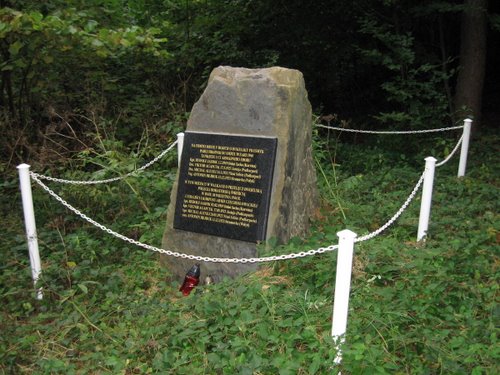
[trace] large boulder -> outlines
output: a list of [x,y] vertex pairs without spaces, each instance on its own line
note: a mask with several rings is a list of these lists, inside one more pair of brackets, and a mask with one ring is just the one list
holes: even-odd
[[[211,74],[206,89],[193,108],[185,131],[209,133],[221,133],[233,135],[276,137],[278,141],[266,235],[266,241],[274,237],[281,243],[286,243],[292,237],[306,235],[312,218],[315,214],[318,201],[315,170],[312,154],[311,133],[312,121],[311,106],[308,100],[302,74],[296,70],[277,67],[262,69],[252,69],[225,67],[217,67]],[[178,180],[173,185],[162,247],[176,252],[212,257],[248,258],[257,256],[257,244],[238,240],[180,230],[173,228]],[[201,262],[202,279],[209,275],[216,281],[225,276],[231,277],[255,269],[255,264],[209,263]],[[174,278],[181,281],[187,271],[196,261],[164,256],[163,260],[169,268]]]

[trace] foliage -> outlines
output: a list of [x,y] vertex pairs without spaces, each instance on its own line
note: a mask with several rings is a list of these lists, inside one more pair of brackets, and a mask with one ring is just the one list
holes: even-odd
[[[304,75],[311,102],[317,111],[339,114],[360,126],[395,128],[403,125],[415,128],[433,127],[450,122],[452,85],[458,66],[457,57],[459,48],[456,36],[460,27],[457,15],[464,7],[456,1],[427,0],[423,2],[366,0],[356,2],[319,0],[305,7],[302,1],[236,0],[88,0],[52,1],[4,0],[0,14],[0,90],[0,128],[4,136],[0,141],[1,159],[11,164],[29,159],[42,160],[47,166],[53,158],[64,159],[84,149],[88,140],[80,137],[93,129],[96,122],[112,120],[120,140],[127,144],[140,138],[143,128],[154,123],[166,123],[188,112],[203,88],[212,69],[221,64],[253,68],[277,65],[300,70]],[[497,15],[492,13],[490,18],[491,27],[495,30]]]
[[[35,170],[72,179],[100,179],[126,174],[158,155],[184,126],[186,114],[214,67],[221,64],[251,67],[279,65],[302,70],[314,106],[364,124],[371,114],[387,128],[407,124],[419,129],[448,121],[449,94],[446,87],[456,68],[456,13],[463,9],[456,2],[440,1],[317,1],[305,7],[302,1],[273,2],[265,0],[133,0],[47,1],[13,0],[1,2],[0,18],[1,86],[1,203],[3,235],[0,280],[0,373],[119,373],[312,374],[335,373],[333,362],[336,352],[330,337],[332,294],[335,275],[335,253],[266,265],[255,273],[214,285],[199,287],[189,298],[182,297],[155,255],[107,235],[79,219],[34,185],[34,194],[43,270],[44,301],[34,301],[13,162],[29,158]],[[425,245],[414,243],[418,212],[418,198],[385,234],[356,246],[348,328],[341,373],[413,373],[499,374],[497,280],[498,215],[497,135],[485,134],[472,143],[467,178],[456,181],[454,161],[437,170],[430,235]],[[277,247],[271,243],[261,253],[278,254],[303,251],[338,242],[336,232],[347,227],[361,235],[381,227],[405,200],[421,172],[424,156],[446,156],[456,139],[425,135],[402,138],[354,136],[314,129],[314,152],[322,201],[319,219],[308,236]],[[138,176],[103,186],[49,186],[86,214],[127,236],[159,247],[176,163],[173,152]],[[334,115],[332,121],[343,128],[355,125]],[[498,29],[498,15],[490,15],[491,28]]]
[[[335,274],[335,253],[265,265],[252,274],[213,285],[199,287],[186,299],[177,291],[180,281],[168,282],[168,271],[161,267],[156,256],[98,231],[67,211],[35,185],[34,192],[43,268],[44,300],[34,301],[15,176],[3,181],[1,200],[3,212],[19,213],[3,217],[2,261],[0,279],[0,373],[74,373],[313,374],[336,373],[332,363],[336,353],[330,337],[332,296]],[[498,154],[494,150],[498,137],[488,133],[471,145],[467,178],[456,181],[456,159],[437,170],[430,234],[425,245],[414,243],[419,205],[415,201],[387,233],[356,246],[348,326],[341,371],[347,374],[379,373],[418,374],[430,373],[498,374],[498,290],[495,248],[498,244],[498,179],[493,166],[498,164]],[[336,232],[347,227],[361,235],[379,227],[395,212],[411,190],[423,167],[420,156],[387,154],[377,142],[360,147],[344,141],[336,135],[317,134],[315,154],[326,178],[337,177],[329,186],[320,181],[324,202],[319,220],[307,238],[261,250],[273,254],[302,251],[337,242]],[[89,215],[128,236],[156,245],[160,243],[176,158],[173,153],[140,176],[104,186],[74,188],[50,184],[58,193]],[[108,177],[134,169],[159,151],[160,147],[149,140],[130,148],[119,141],[111,129],[99,127],[92,153],[81,153],[64,177],[85,179]],[[339,203],[346,216],[340,216]]]
[[[160,30],[127,23],[121,8],[108,6],[106,13],[95,4],[75,1],[62,8],[62,2],[46,4],[26,2],[18,5],[20,9],[5,7],[0,10],[0,39],[2,82],[0,101],[3,116],[0,125],[6,136],[2,142],[2,158],[27,158],[30,153],[40,155],[43,151],[33,152],[47,141],[61,153],[80,148],[77,133],[85,133],[93,123],[86,118],[104,116],[122,117],[122,123],[132,123],[127,113],[139,111],[139,107],[147,107],[143,115],[151,112],[152,104],[159,104],[146,95],[148,84],[143,78],[159,63],[168,59],[168,54],[161,46],[166,40],[158,35]],[[141,121],[135,120],[134,136],[139,130]],[[131,84],[123,84],[126,78],[134,80]]]
[[[451,98],[445,89],[454,71],[447,68],[451,62],[451,58],[439,55],[428,50],[422,45],[426,41],[416,37],[415,25],[421,23],[430,24],[433,29],[437,23],[441,28],[441,23],[429,22],[429,18],[438,12],[439,17],[448,12],[456,12],[458,7],[441,2],[437,3],[431,2],[425,6],[421,4],[411,5],[404,1],[384,2],[380,9],[375,8],[359,17],[360,32],[370,36],[369,40],[363,43],[358,47],[366,62],[382,68],[383,81],[380,85],[387,100],[381,107],[386,109],[374,117],[381,122],[391,125],[401,124],[406,128],[412,127],[418,129],[433,127],[450,121],[451,115],[450,110]],[[391,20],[388,19],[387,14],[391,15]],[[441,44],[442,49],[447,47]]]
[[499,30],[500,32],[500,14],[492,14],[489,19],[490,25],[492,29],[498,32]]
[[[56,79],[57,75],[65,74],[64,65],[70,62],[80,65],[71,67],[72,73],[90,63],[99,68],[99,63],[91,61],[110,57],[117,58],[124,55],[134,47],[142,53],[165,54],[159,47],[164,40],[155,36],[160,31],[156,29],[143,29],[137,26],[123,27],[113,29],[102,25],[94,19],[95,14],[87,11],[69,7],[63,10],[57,9],[46,15],[37,10],[27,11],[21,11],[8,8],[3,8],[0,13],[0,39],[2,43],[2,49],[3,61],[1,65],[1,71],[12,73],[13,79],[21,80],[21,84],[14,85],[11,89],[18,88],[18,92],[11,93],[22,106],[23,101],[30,101],[36,93],[56,92],[62,94],[61,89],[55,90],[52,82],[63,83],[60,79]],[[65,84],[77,82],[73,80]],[[19,116],[25,115],[21,112]]]

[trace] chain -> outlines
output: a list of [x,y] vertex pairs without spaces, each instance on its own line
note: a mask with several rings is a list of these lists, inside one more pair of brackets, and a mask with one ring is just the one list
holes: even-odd
[[152,160],[141,167],[137,169],[122,176],[107,179],[90,181],[74,180],[68,180],[47,176],[38,174],[34,172],[30,172],[31,176],[35,178],[42,179],[55,182],[67,184],[82,185],[91,185],[108,183],[121,180],[136,174],[144,170],[154,164],[164,156],[177,144],[177,139],[169,147],[163,151],[156,157]]
[[[226,258],[206,257],[181,253],[152,246],[130,238],[118,233],[94,220],[75,208],[43,183],[40,179],[64,183],[81,184],[81,185],[102,183],[120,180],[132,175],[147,168],[159,160],[176,145],[177,141],[174,141],[170,146],[151,161],[140,168],[123,176],[99,181],[75,181],[59,179],[30,172],[31,178],[53,197],[68,209],[86,221],[105,232],[117,238],[148,250],[175,257],[205,262],[222,263],[260,263],[274,261],[293,259],[320,254],[338,249],[338,245],[333,245],[296,253],[256,258]],[[406,209],[413,199],[418,191],[424,179],[424,173],[423,173],[412,191],[406,200],[397,212],[382,226],[376,230],[363,236],[356,238],[354,242],[362,242],[374,238],[394,223]],[[435,166],[443,165],[454,155],[462,141],[463,135],[448,157]]]
[[[320,254],[338,249],[338,245],[331,245],[297,253],[279,255],[256,258],[226,258],[206,257],[181,253],[152,246],[130,238],[116,232],[92,219],[71,205],[40,181],[34,172],[30,172],[31,177],[46,191],[53,197],[71,211],[83,219],[105,232],[117,238],[148,250],[154,251],[163,254],[180,258],[199,261],[217,263],[260,263],[300,258]],[[364,236],[355,239],[355,242],[360,242],[368,240],[375,237],[394,223],[405,210],[413,199],[420,187],[424,178],[424,173],[422,175],[408,198],[394,216],[380,228]]]
[[445,164],[451,159],[458,149],[461,144],[463,140],[463,133],[462,135],[454,148],[446,158],[440,162],[436,164],[436,167],[439,167]]
[[[418,191],[424,179],[425,171],[424,171],[421,176],[410,195],[393,217],[388,221],[381,227],[374,231],[368,234],[361,237],[356,238],[354,242],[360,242],[365,241],[371,239],[375,237],[394,223],[405,210],[414,197]],[[463,139],[463,134],[458,141],[455,147],[447,157],[441,162],[436,164],[436,167],[440,167],[450,160],[452,156],[456,153]]]
[[256,258],[213,258],[181,253],[169,250],[163,249],[134,240],[112,230],[104,225],[99,223],[72,206],[43,183],[40,180],[36,174],[32,172],[30,172],[31,177],[46,191],[53,197],[71,211],[80,217],[103,231],[120,239],[145,249],[153,251],[170,256],[198,261],[218,263],[259,263],[299,258],[324,253],[338,249],[338,245],[331,245],[329,246],[302,252],[289,254]]
[[[37,178],[59,183],[81,185],[91,185],[108,183],[122,180],[138,173],[148,168],[162,158],[179,142],[176,140],[171,145],[152,160],[141,167],[122,176],[107,179],[90,181],[88,180],[68,180],[42,175],[31,171],[31,175],[37,177]],[[316,126],[328,129],[342,131],[358,133],[377,134],[413,134],[437,132],[443,131],[454,130],[463,128],[463,125],[452,127],[425,130],[403,131],[382,131],[360,130],[335,127],[318,124]],[[455,148],[446,159],[435,165],[437,166],[441,166],[451,159],[463,139],[463,134]]]
[[459,129],[463,129],[463,125],[451,127],[432,129],[422,130],[418,130],[396,131],[384,131],[364,130],[360,130],[344,128],[328,126],[320,124],[316,124],[317,127],[340,131],[350,132],[354,133],[377,134],[415,134],[428,133],[446,131]]
[[372,239],[378,235],[383,231],[393,224],[406,209],[415,196],[419,189],[424,179],[425,171],[424,171],[421,176],[414,188],[406,200],[400,208],[392,218],[388,220],[385,224],[376,230],[363,236],[356,238],[354,242],[360,242]]
[[[124,179],[146,169],[158,161],[166,154],[177,144],[177,139],[171,145],[152,160],[141,167],[123,176],[101,180],[92,181],[70,180],[61,179],[30,172],[30,176],[46,191],[53,197],[68,209],[86,221],[105,232],[117,238],[142,248],[170,256],[191,260],[216,263],[260,263],[300,258],[320,254],[338,249],[338,245],[333,245],[296,253],[256,258],[228,258],[206,257],[189,254],[181,253],[152,246],[130,238],[112,230],[104,225],[99,223],[75,208],[43,183],[42,179],[55,182],[80,185],[87,185],[107,183]],[[371,239],[377,236],[395,222],[406,209],[414,198],[420,187],[424,179],[425,172],[424,171],[409,196],[397,212],[382,226],[374,231],[355,239],[355,243],[366,241]],[[348,129],[328,126],[317,124],[316,126],[333,130],[361,133],[376,134],[413,134],[437,132],[464,128],[460,126],[436,129],[409,131],[376,131]],[[454,148],[448,156],[442,161],[436,164],[437,168],[448,162],[457,151],[463,139],[463,134]]]

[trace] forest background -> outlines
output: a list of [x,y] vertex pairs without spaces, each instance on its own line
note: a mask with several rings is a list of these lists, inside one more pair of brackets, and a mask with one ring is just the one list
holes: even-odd
[[316,113],[350,121],[354,127],[395,127],[425,128],[448,125],[470,115],[480,124],[482,111],[492,118],[499,106],[499,27],[498,3],[484,0],[450,1],[361,0],[357,1],[317,1],[306,5],[301,1],[236,0],[171,1],[135,0],[82,1],[76,0],[47,2],[2,0],[0,17],[1,81],[0,99],[1,157],[9,166],[22,160],[35,160],[43,165],[60,156],[66,157],[83,148],[81,135],[95,127],[95,121],[112,121],[124,143],[136,142],[147,125],[161,126],[187,113],[200,94],[212,69],[219,65],[241,66],[251,68],[277,65],[300,70],[304,75],[311,102]]
[[[341,370],[345,374],[499,374],[498,245],[500,241],[498,206],[498,123],[500,103],[500,2],[481,0],[448,1],[370,0],[349,1],[191,0],[102,0],[34,1],[0,0],[0,156],[2,227],[0,262],[0,374],[37,373],[56,374],[134,373],[249,374],[325,374]],[[475,120],[466,178],[456,179],[456,157],[437,171],[431,223],[425,245],[414,241],[418,217],[418,204],[412,203],[393,227],[376,238],[356,245],[347,336],[341,368],[332,365],[336,351],[330,336],[336,253],[264,265],[256,273],[196,289],[188,298],[180,297],[178,280],[171,280],[155,255],[103,233],[66,210],[35,184],[33,188],[42,266],[43,301],[35,301],[23,224],[16,164],[27,161],[36,172],[69,179],[101,179],[129,173],[158,155],[183,130],[190,110],[204,88],[211,70],[219,64],[252,68],[279,65],[303,72],[316,123],[361,129],[421,130],[460,124],[466,114]],[[440,159],[449,154],[460,134],[444,133],[395,137],[344,134],[313,127],[314,156],[322,201],[309,236],[280,245],[271,239],[258,255],[273,255],[304,251],[338,242],[336,233],[346,227],[361,235],[379,228],[400,208],[422,171],[424,158],[431,155]],[[160,246],[170,190],[178,161],[172,152],[136,177],[105,186],[49,186],[94,219],[129,237]]]

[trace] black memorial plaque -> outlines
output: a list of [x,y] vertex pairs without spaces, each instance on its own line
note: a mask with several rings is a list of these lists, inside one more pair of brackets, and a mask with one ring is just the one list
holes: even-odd
[[250,242],[256,242],[265,240],[277,143],[277,138],[241,136],[209,133],[186,132],[181,160],[174,220],[174,228],[178,229]]

